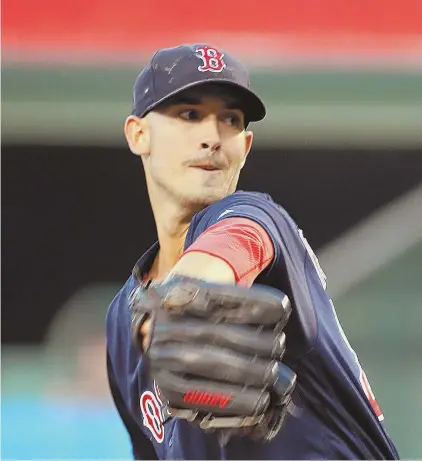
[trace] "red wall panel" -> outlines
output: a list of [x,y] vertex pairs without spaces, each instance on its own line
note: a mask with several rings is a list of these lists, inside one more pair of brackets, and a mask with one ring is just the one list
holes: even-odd
[[[155,0],[150,1],[128,0],[121,2],[114,0],[4,0],[2,4],[2,30],[3,52],[10,52],[46,52],[56,53],[60,50],[73,53],[84,52],[98,53],[119,52],[126,54],[143,51],[148,53],[157,47],[166,46],[181,42],[188,42],[214,39],[213,44],[221,37],[236,39],[236,34],[262,34],[268,41],[256,43],[255,48],[265,48],[265,44],[289,50],[315,51],[344,49],[364,51],[369,47],[381,50],[396,48],[409,48],[422,33],[422,0],[269,0],[257,2],[216,0],[207,3],[194,0]],[[254,45],[242,39],[241,46],[245,51]]]

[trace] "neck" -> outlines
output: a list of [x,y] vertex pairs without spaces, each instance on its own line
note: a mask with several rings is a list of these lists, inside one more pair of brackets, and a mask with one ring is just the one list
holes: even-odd
[[160,248],[157,256],[150,271],[150,277],[158,281],[163,280],[178,261],[183,252],[186,236],[192,217],[194,213],[181,209],[180,205],[176,204],[169,200],[163,200],[155,207],[153,201],[151,201],[154,216],[156,224],[159,244]]

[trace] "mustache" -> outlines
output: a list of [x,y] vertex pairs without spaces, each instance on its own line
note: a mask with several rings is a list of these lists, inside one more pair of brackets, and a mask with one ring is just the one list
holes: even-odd
[[222,155],[218,155],[214,154],[210,155],[204,155],[196,156],[184,162],[184,166],[189,166],[193,167],[198,166],[210,166],[217,169],[224,169],[228,167],[228,162],[226,158]]

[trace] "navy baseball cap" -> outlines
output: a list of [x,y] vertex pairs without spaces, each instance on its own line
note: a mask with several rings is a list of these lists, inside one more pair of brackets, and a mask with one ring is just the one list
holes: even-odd
[[246,122],[262,120],[267,112],[262,101],[250,88],[250,79],[248,69],[234,57],[229,54],[209,45],[196,44],[194,45],[184,45],[159,50],[153,56],[151,60],[138,76],[135,82],[133,90],[133,105],[132,114],[141,117],[145,116],[149,112],[173,96],[189,88],[208,83],[217,83],[228,87],[230,92],[239,100],[240,107],[244,112]]

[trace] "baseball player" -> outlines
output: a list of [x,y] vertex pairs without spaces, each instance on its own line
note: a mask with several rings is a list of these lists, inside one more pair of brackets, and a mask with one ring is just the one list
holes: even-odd
[[116,406],[129,434],[135,459],[398,459],[398,454],[384,427],[382,413],[363,370],[340,325],[326,289],[326,278],[303,233],[284,209],[266,194],[236,190],[239,175],[252,145],[253,135],[248,124],[264,119],[266,111],[263,102],[250,90],[248,71],[235,57],[209,45],[197,44],[159,50],[139,75],[134,86],[132,114],[125,120],[124,131],[130,150],[142,160],[150,200],[159,239],[137,262],[129,278],[111,304],[107,314],[107,366],[110,386]]

